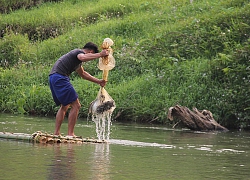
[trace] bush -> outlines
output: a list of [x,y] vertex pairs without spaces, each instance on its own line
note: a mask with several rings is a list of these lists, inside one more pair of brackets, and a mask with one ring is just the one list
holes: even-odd
[[29,42],[26,36],[24,36],[17,34],[11,33],[7,35],[0,41],[0,47],[1,51],[0,58],[0,66],[5,68],[9,68],[15,66],[19,63],[22,62],[22,54],[28,51],[28,48]]

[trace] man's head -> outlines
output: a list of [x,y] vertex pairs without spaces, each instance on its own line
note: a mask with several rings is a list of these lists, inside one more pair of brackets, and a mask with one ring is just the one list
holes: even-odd
[[93,50],[94,53],[98,53],[99,52],[98,47],[97,45],[91,42],[89,42],[85,44],[83,48],[83,49],[92,50]]

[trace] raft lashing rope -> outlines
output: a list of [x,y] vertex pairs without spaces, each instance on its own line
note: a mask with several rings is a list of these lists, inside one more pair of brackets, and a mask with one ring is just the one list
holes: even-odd
[[[96,132],[98,140],[109,140],[111,127],[111,120],[112,114],[114,110],[116,107],[115,102],[105,89],[104,87],[101,87],[99,91],[95,100],[90,103],[89,110],[89,114],[91,114],[92,120],[95,124],[96,126]],[[109,38],[105,38],[102,44],[102,49],[106,49],[109,51],[109,55],[105,57],[102,57],[99,59],[98,68],[103,71],[103,78],[106,82],[108,79],[108,72],[114,68],[115,66],[115,60],[113,56],[113,51],[111,47],[113,45],[113,41]]]

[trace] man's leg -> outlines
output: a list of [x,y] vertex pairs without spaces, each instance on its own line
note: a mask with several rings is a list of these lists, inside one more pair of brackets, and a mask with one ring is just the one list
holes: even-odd
[[54,134],[56,135],[60,135],[60,128],[63,121],[66,113],[69,107],[69,105],[65,106],[61,105],[61,106],[57,113],[56,118],[55,126],[55,130]]
[[68,118],[68,135],[71,136],[75,136],[74,132],[74,128],[78,117],[78,115],[81,105],[79,101],[79,99],[77,99],[77,100],[71,103],[71,108]]

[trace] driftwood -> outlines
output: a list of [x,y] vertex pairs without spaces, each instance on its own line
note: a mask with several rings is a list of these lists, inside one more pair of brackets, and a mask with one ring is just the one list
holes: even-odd
[[185,107],[177,105],[173,107],[171,107],[169,108],[168,113],[168,119],[172,121],[174,118],[178,119],[182,122],[184,126],[192,130],[199,131],[228,131],[228,129],[222,126],[215,121],[211,112],[207,110],[204,110],[200,111],[196,108],[193,108],[193,111],[190,110],[186,107]]

